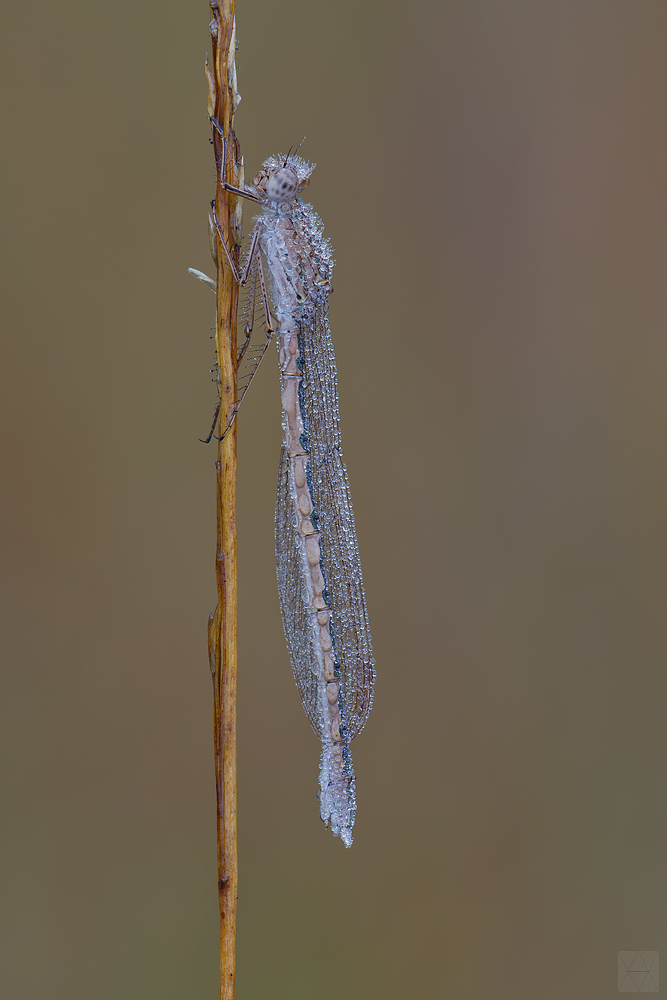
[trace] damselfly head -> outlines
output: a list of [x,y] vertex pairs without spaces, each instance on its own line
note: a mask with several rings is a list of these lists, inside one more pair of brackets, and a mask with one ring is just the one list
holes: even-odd
[[271,201],[278,202],[290,201],[295,195],[299,185],[299,181],[295,171],[285,165],[269,174],[266,181],[266,195]]
[[261,198],[276,203],[284,203],[292,200],[310,183],[310,175],[315,167],[295,155],[285,157],[271,157],[263,164],[263,170],[254,178],[254,187]]

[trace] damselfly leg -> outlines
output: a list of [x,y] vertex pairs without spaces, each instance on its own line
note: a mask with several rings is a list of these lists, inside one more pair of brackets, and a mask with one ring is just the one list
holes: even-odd
[[[262,304],[266,325],[266,339],[262,346],[250,350],[250,363],[238,370],[240,391],[228,422],[221,435],[215,435],[215,429],[218,421],[221,404],[217,405],[210,433],[206,439],[200,439],[204,443],[209,443],[211,439],[222,440],[230,430],[243,400],[267,351],[274,332],[267,291],[264,270],[259,243],[260,228],[258,224],[254,227],[246,261],[242,271],[238,270],[226,244],[217,215],[215,204],[212,202],[212,214],[213,222],[219,241],[222,245],[228,265],[236,281],[243,288],[250,277],[248,313],[244,330],[245,339],[237,357],[237,366],[249,349],[254,323],[254,315],[257,277],[259,277]],[[236,193],[235,189],[228,188]]]

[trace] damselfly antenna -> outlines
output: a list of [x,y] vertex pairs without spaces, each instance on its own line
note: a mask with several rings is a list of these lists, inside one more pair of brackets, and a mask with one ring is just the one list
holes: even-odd
[[[291,151],[292,147],[291,147],[287,154],[284,161],[283,166],[286,167],[289,159],[292,154]],[[304,136],[294,152],[295,156],[298,152],[298,151],[305,140],[307,136]]]

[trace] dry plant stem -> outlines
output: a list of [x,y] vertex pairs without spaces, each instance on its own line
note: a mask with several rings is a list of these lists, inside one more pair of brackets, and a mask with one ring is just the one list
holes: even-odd
[[[220,930],[221,1000],[233,1000],[235,993],[235,946],[237,895],[236,698],[237,682],[236,445],[236,425],[217,446],[217,521],[216,572],[218,604],[209,621],[209,654],[214,686],[214,735],[217,805],[217,848]],[[221,137],[216,129],[212,130],[217,172],[215,206],[223,237],[233,259],[238,263],[241,222],[240,199],[236,199],[223,188],[223,180],[243,188],[243,176],[237,141],[233,131],[233,117],[239,98],[236,90],[234,0],[211,0],[212,66],[205,62],[209,89],[209,116],[216,118],[228,140],[225,164]],[[232,414],[237,392],[236,329],[238,286],[226,262],[226,256],[213,229],[212,244],[217,270],[216,348],[221,392],[220,425],[225,428]]]

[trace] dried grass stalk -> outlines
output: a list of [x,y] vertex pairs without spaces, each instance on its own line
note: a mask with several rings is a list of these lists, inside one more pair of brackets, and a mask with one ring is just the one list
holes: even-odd
[[[218,604],[209,621],[209,653],[214,689],[215,762],[217,801],[217,849],[220,932],[221,1000],[233,1000],[235,993],[235,946],[237,895],[236,694],[237,688],[237,555],[236,532],[236,424],[218,445],[217,467],[217,524],[216,569]],[[227,139],[226,162],[221,138],[216,128],[212,129],[217,175],[215,205],[225,241],[234,261],[238,264],[241,229],[241,200],[230,195],[222,185],[223,180],[242,188],[244,180],[238,143],[233,130],[233,118],[240,99],[236,88],[234,0],[211,0],[212,64],[206,59],[206,72],[209,88],[209,114],[219,122]],[[217,269],[216,347],[221,397],[218,427],[227,427],[237,395],[236,329],[238,302],[238,286],[230,270],[216,232],[211,228],[211,246]]]

